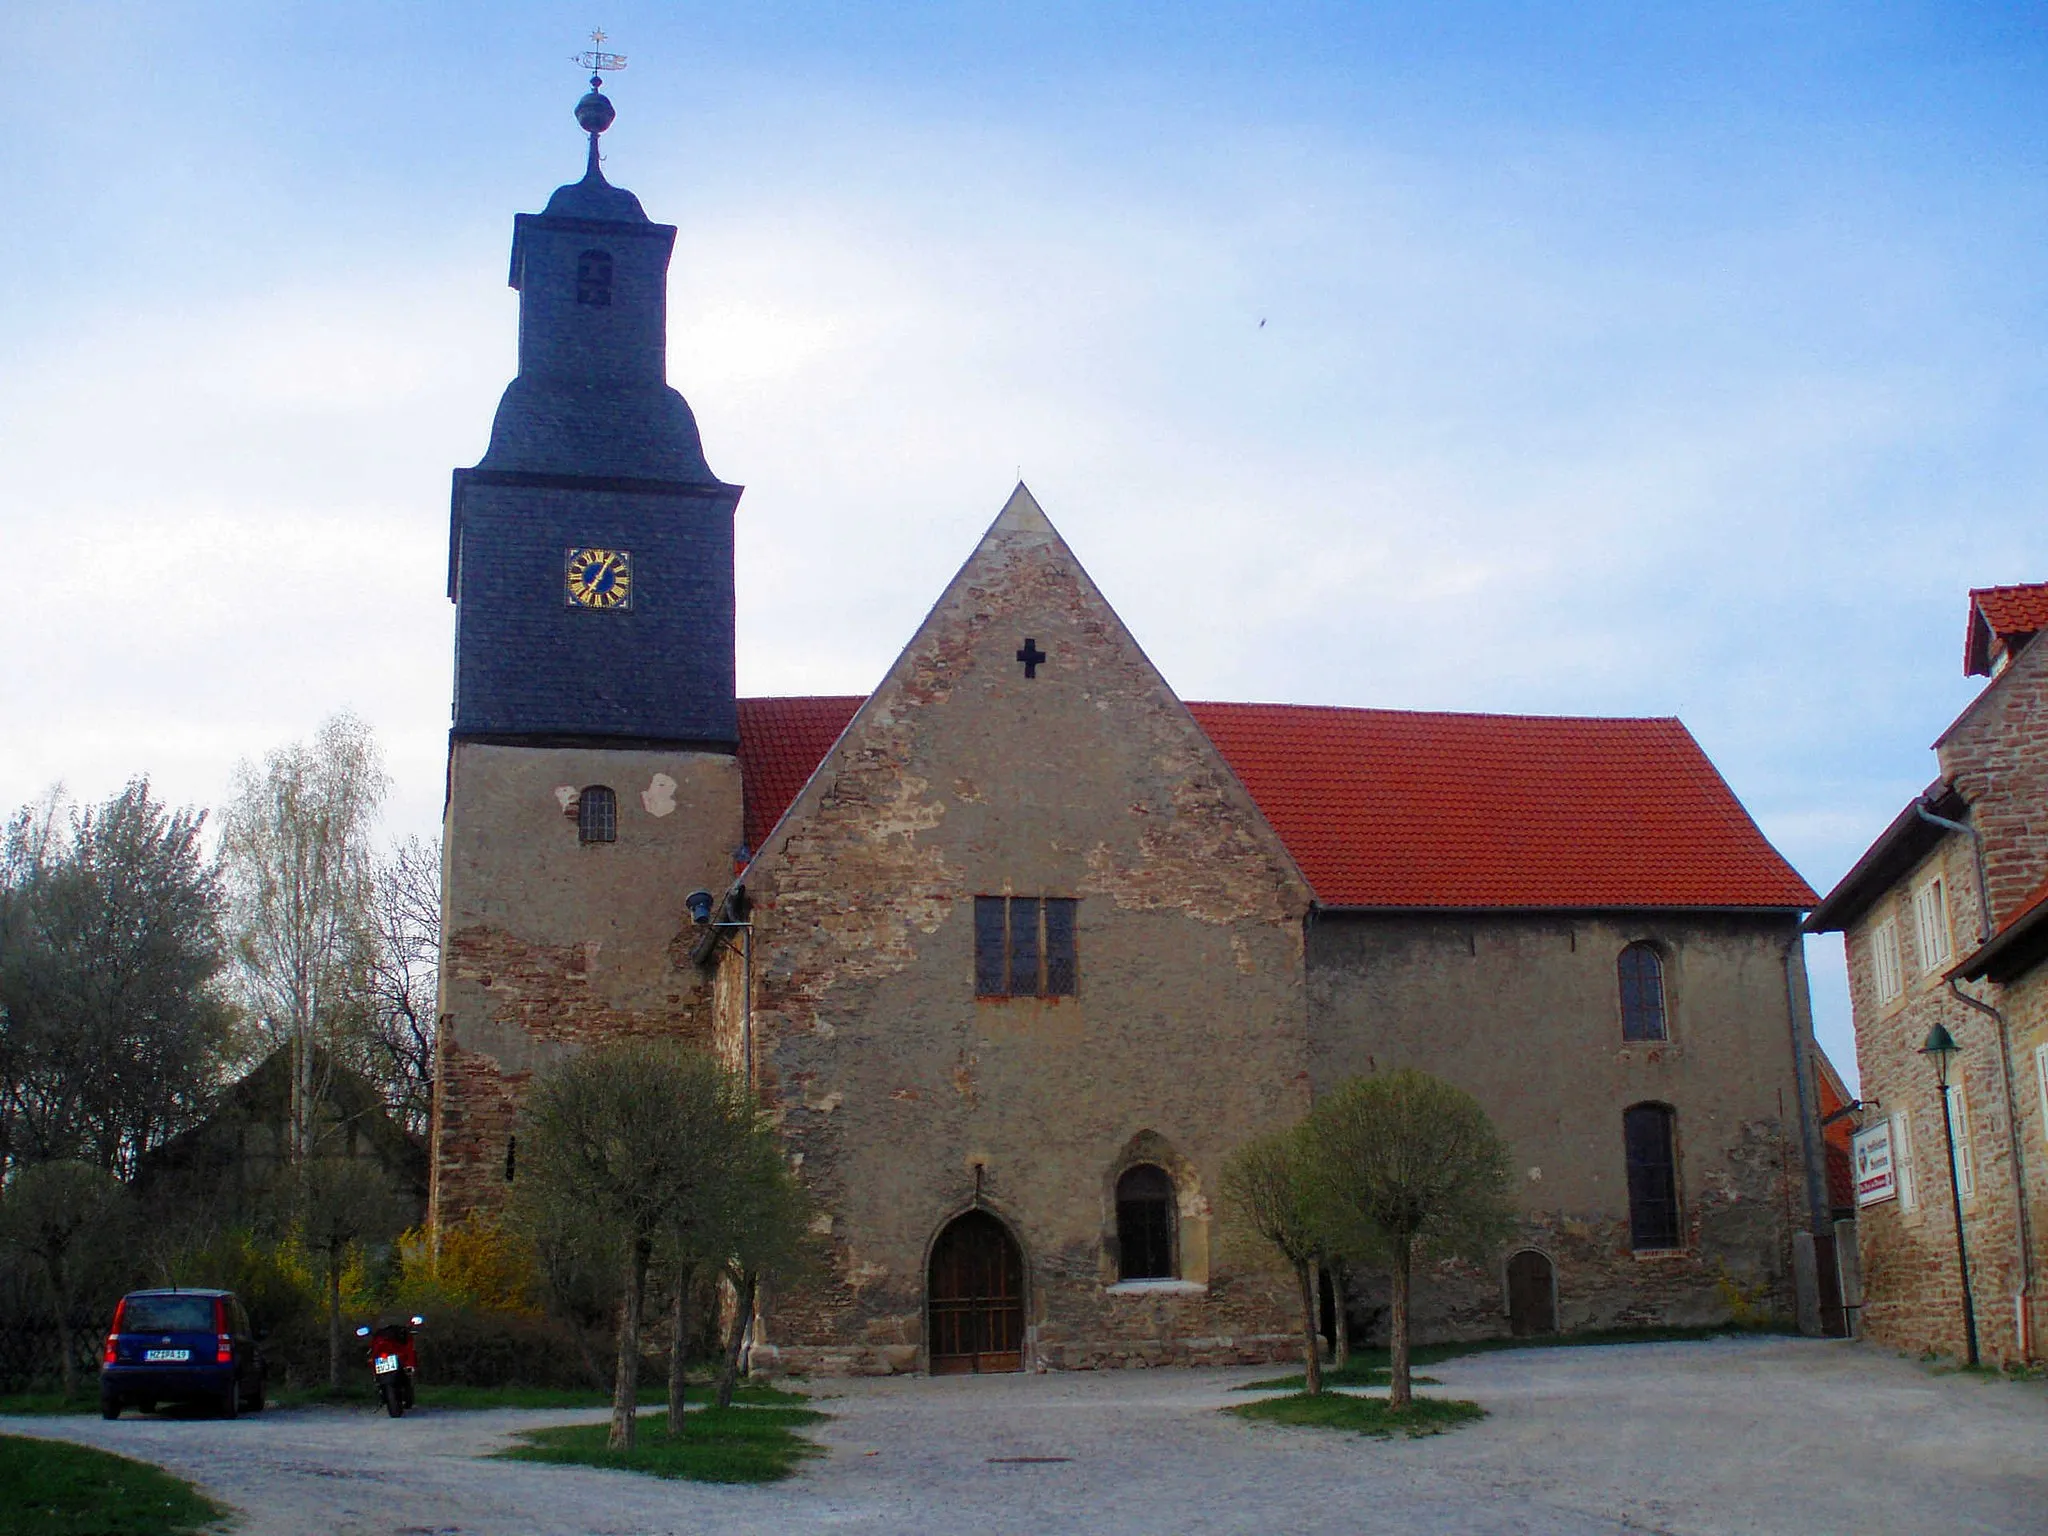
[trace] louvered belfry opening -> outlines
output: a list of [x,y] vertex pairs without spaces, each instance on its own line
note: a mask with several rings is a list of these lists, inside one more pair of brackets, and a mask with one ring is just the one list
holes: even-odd
[[1023,1369],[1024,1308],[1022,1255],[1003,1223],[988,1212],[976,1210],[960,1216],[945,1228],[934,1246],[930,1262],[928,1294],[930,1371],[934,1374],[1014,1372]]

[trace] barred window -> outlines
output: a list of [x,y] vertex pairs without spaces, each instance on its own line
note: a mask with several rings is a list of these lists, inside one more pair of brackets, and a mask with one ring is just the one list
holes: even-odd
[[1170,1177],[1156,1165],[1140,1164],[1129,1169],[1119,1178],[1116,1189],[1119,1277],[1123,1281],[1173,1278],[1176,1273],[1173,1239],[1174,1192]]
[[981,998],[1074,996],[1077,989],[1075,898],[1002,897],[975,898],[975,994]]
[[1624,1041],[1661,1041],[1667,1038],[1665,1002],[1661,957],[1652,945],[1642,942],[1629,944],[1621,953],[1618,963],[1619,982]]
[[577,816],[580,841],[586,844],[615,842],[617,834],[617,805],[615,792],[610,787],[592,786],[583,789],[578,797]]
[[1639,1250],[1671,1249],[1681,1246],[1676,1180],[1673,1111],[1668,1105],[1645,1103],[1629,1107],[1624,1114],[1625,1149],[1632,1246]]
[[576,282],[576,302],[580,305],[607,307],[611,304],[613,261],[609,253],[603,250],[594,249],[581,252],[577,259]]

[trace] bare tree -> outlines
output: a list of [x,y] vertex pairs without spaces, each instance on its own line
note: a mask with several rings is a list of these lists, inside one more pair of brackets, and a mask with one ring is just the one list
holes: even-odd
[[325,1093],[321,1064],[351,1056],[343,1046],[363,996],[362,978],[374,943],[375,864],[370,836],[388,785],[377,746],[363,721],[343,712],[324,722],[311,743],[294,743],[269,753],[260,767],[245,762],[238,768],[235,794],[224,816],[221,854],[231,893],[231,918],[243,989],[272,1044],[289,1043],[293,1052],[289,1153],[295,1166],[313,1155],[318,1104]]
[[537,1082],[528,1103],[528,1151],[520,1169],[529,1202],[557,1214],[574,1211],[612,1236],[620,1281],[610,1447],[629,1450],[635,1442],[641,1323],[648,1272],[660,1242],[683,1226],[692,1212],[724,1210],[729,1178],[743,1166],[759,1115],[739,1078],[712,1058],[647,1042],[592,1049],[558,1066]]
[[393,1115],[418,1135],[426,1132],[431,1110],[440,946],[440,845],[410,837],[400,841],[376,867],[371,918],[373,938],[364,979],[368,1030],[361,1065],[366,1076],[381,1085]]
[[1238,1150],[1225,1164],[1220,1188],[1225,1202],[1242,1223],[1244,1231],[1287,1262],[1295,1275],[1301,1305],[1306,1389],[1312,1395],[1323,1391],[1314,1270],[1326,1247],[1327,1200],[1319,1182],[1323,1167],[1301,1126],[1259,1137]]
[[1390,1407],[1398,1411],[1411,1403],[1410,1326],[1413,1264],[1417,1257],[1486,1257],[1511,1229],[1507,1149],[1475,1098],[1423,1072],[1405,1069],[1381,1075],[1350,1079],[1317,1104],[1308,1121],[1308,1145],[1319,1168],[1313,1182],[1328,1207],[1320,1223],[1326,1234],[1349,1234],[1353,1251],[1378,1250],[1392,1274]]
[[302,1245],[320,1260],[328,1317],[330,1389],[341,1387],[343,1343],[340,1295],[342,1275],[355,1244],[391,1237],[406,1222],[405,1206],[387,1177],[371,1163],[354,1157],[323,1156],[312,1159],[300,1166],[294,1194],[295,1226]]
[[152,797],[147,779],[137,778],[104,803],[63,814],[59,791],[12,817],[0,848],[0,1163],[73,1157],[127,1177],[141,1154],[186,1126],[203,1111],[228,1041],[232,1011],[216,987],[226,959],[220,925],[223,892],[198,848],[203,812],[168,809]]

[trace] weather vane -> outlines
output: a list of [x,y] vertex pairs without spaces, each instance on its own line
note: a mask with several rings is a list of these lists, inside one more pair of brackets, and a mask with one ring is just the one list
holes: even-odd
[[602,73],[620,71],[628,65],[626,55],[605,51],[602,45],[609,40],[602,28],[591,31],[590,40],[594,47],[571,57],[573,62],[592,72],[591,85],[594,90],[602,86]]

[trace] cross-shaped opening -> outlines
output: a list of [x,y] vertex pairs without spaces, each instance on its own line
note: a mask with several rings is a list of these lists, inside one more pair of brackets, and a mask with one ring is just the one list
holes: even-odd
[[1024,641],[1023,646],[1016,654],[1016,659],[1023,664],[1026,679],[1035,678],[1037,666],[1048,660],[1047,654],[1038,648],[1034,638],[1027,637]]

